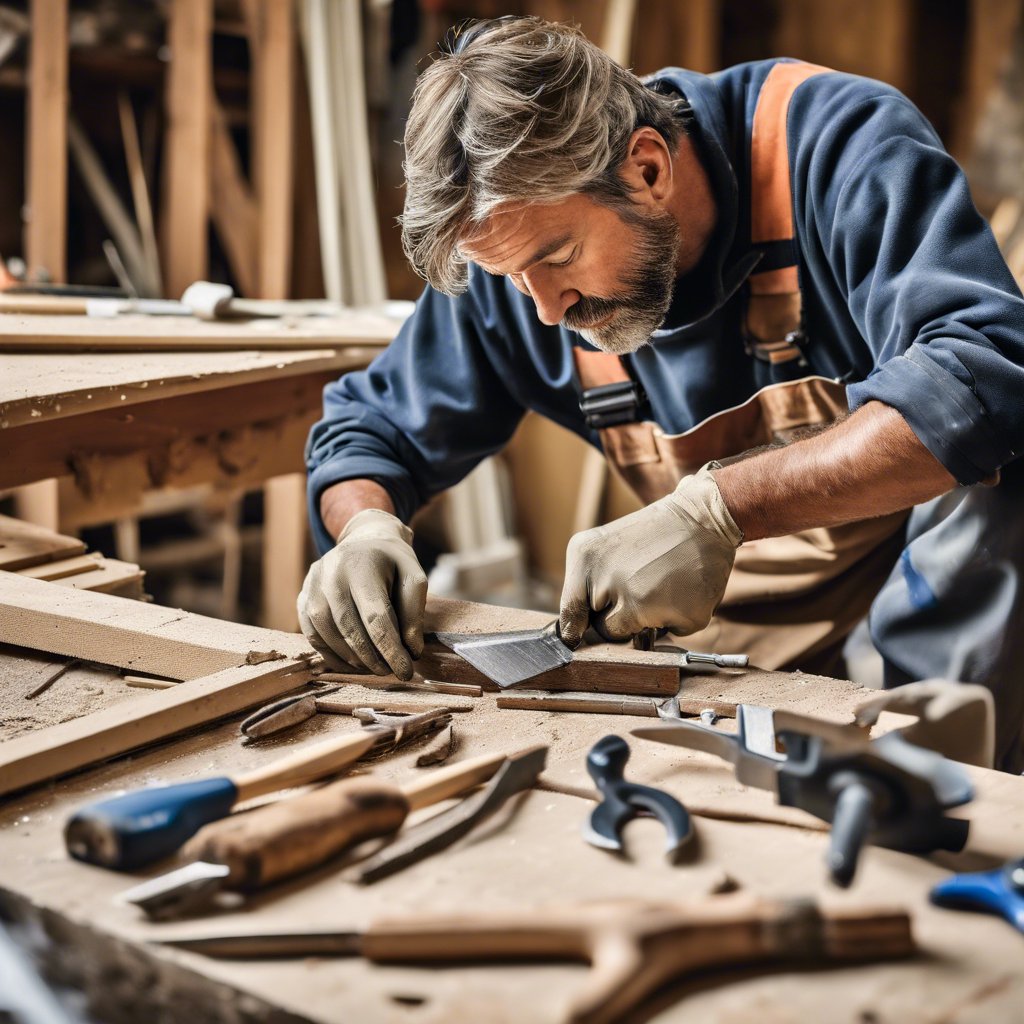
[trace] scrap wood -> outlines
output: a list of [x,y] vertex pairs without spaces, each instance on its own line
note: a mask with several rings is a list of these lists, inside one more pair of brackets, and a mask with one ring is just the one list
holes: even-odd
[[440,682],[417,676],[411,681],[403,681],[393,677],[378,677],[368,673],[339,673],[330,671],[319,673],[317,677],[320,681],[356,684],[375,689],[396,690],[410,690],[476,697],[482,696],[482,688],[477,685]]
[[[659,717],[659,707],[672,697],[661,699],[624,694],[588,693],[576,692],[556,693],[516,689],[512,692],[506,692],[496,698],[496,705],[499,709],[510,710],[552,711],[600,714],[613,714],[655,718]],[[718,717],[736,718],[736,704],[708,698],[681,698],[677,698],[680,714],[696,717],[706,710],[712,710]]]
[[78,666],[83,663],[77,659],[71,659],[48,676],[25,695],[25,698],[30,700],[39,696],[71,669]]
[[449,724],[430,744],[418,757],[416,761],[416,767],[425,767],[442,764],[456,751],[456,738],[453,724]]

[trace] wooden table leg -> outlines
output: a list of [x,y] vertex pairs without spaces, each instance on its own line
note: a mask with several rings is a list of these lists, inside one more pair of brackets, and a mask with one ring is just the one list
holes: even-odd
[[279,630],[298,631],[296,600],[307,570],[306,543],[307,521],[304,474],[289,474],[268,480],[264,487],[263,582],[262,593],[262,626]]

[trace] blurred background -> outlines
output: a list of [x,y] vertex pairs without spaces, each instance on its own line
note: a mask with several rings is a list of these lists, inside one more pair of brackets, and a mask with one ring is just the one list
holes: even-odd
[[[1024,195],[1024,52],[1020,0],[537,0],[521,3],[469,0],[37,0],[0,3],[0,243],[7,281],[113,287],[133,295],[177,298],[196,279],[226,282],[241,296],[300,299],[326,296],[353,305],[415,299],[422,287],[403,259],[396,219],[402,208],[401,136],[414,83],[449,28],[465,19],[523,13],[579,23],[587,35],[641,75],[671,64],[708,72],[743,61],[785,55],[884,80],[902,90],[920,107],[967,170],[979,209],[989,217],[1016,275],[1024,269],[1019,223]],[[631,510],[630,498],[579,440],[529,415],[508,450],[419,517],[416,533],[435,591],[546,608],[555,604],[570,533]],[[148,494],[130,511],[90,499],[74,475],[0,497],[0,510],[83,536],[90,548],[141,566],[147,592],[160,602],[219,616],[291,628],[294,581],[269,578],[263,547],[264,491],[217,485]],[[276,204],[279,257],[271,266],[254,240],[253,221],[269,200]],[[275,587],[285,591],[269,617],[260,595]],[[301,502],[301,482],[292,480],[291,501]]]

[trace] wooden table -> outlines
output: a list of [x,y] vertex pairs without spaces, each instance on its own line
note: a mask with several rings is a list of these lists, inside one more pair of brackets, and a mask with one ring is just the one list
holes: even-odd
[[213,323],[170,317],[120,317],[107,321],[77,316],[0,316],[0,489],[63,477],[61,515],[77,524],[103,522],[134,513],[145,491],[208,484],[239,490],[275,481],[267,491],[265,569],[276,585],[266,590],[265,622],[292,629],[295,599],[304,573],[305,512],[302,499],[303,447],[310,427],[320,414],[323,386],[347,370],[364,367],[394,335],[400,320],[358,315],[349,320],[256,321],[250,324]]
[[[627,828],[627,857],[618,857],[585,844],[579,834],[595,798],[584,764],[588,747],[608,732],[623,735],[649,720],[616,716],[499,710],[488,692],[456,718],[457,758],[544,743],[550,745],[543,783],[449,850],[369,887],[356,887],[333,865],[262,894],[243,907],[174,924],[154,924],[114,898],[141,877],[158,874],[173,862],[130,877],[71,861],[63,850],[62,826],[74,808],[120,789],[254,768],[317,737],[359,728],[350,718],[322,714],[272,741],[242,746],[235,719],[0,801],[0,909],[45,931],[64,977],[77,977],[88,989],[98,1014],[118,1019],[231,1022],[246,1020],[439,1024],[449,1021],[557,1023],[583,978],[583,966],[549,963],[446,967],[374,966],[358,959],[309,958],[277,961],[219,961],[150,944],[161,936],[239,931],[351,929],[395,913],[475,913],[619,898],[680,900],[704,898],[727,876],[745,892],[784,899],[806,895],[845,905],[894,905],[908,909],[921,953],[908,961],[803,970],[784,968],[717,974],[679,985],[657,997],[638,1019],[665,1022],[771,1021],[772,1022],[1016,1022],[1024,997],[1021,936],[996,918],[941,910],[928,904],[929,889],[950,871],[991,867],[1024,849],[1024,779],[971,768],[978,798],[953,814],[971,819],[972,833],[965,853],[924,858],[876,848],[865,849],[853,888],[841,893],[826,881],[824,858],[828,837],[820,822],[801,811],[777,807],[768,793],[738,786],[729,767],[711,756],[633,739],[627,778],[665,788],[682,800],[694,816],[696,836],[681,864],[665,863],[663,828],[652,820],[638,820]],[[747,671],[685,673],[682,695],[735,702],[747,699],[843,721],[868,694],[855,684],[802,674]],[[128,619],[170,621],[156,630],[238,649],[276,650],[295,657],[299,638],[192,616],[188,626],[159,608],[124,607],[108,628],[123,629]],[[417,775],[416,748],[373,764],[375,774],[401,782]],[[351,685],[343,699],[382,700],[381,692]],[[64,706],[59,686],[72,687],[70,678],[44,696],[56,706]],[[86,595],[76,604],[104,604],[116,600]],[[431,695],[409,693],[400,698],[428,703]]]

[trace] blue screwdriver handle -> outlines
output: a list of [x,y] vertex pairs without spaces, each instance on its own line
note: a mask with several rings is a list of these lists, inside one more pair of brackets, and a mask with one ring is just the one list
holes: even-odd
[[1024,857],[991,871],[956,875],[936,885],[930,893],[930,900],[937,905],[954,909],[974,909],[994,913],[1003,917],[1020,932],[1024,933]]
[[65,842],[70,855],[79,860],[117,870],[130,871],[171,855],[206,824],[229,814],[238,797],[237,785],[228,777],[216,777],[188,783],[145,788],[83,807],[72,816],[65,828]]

